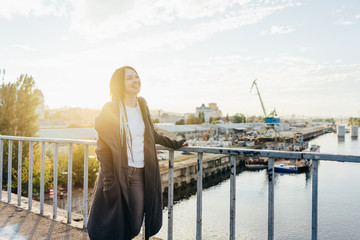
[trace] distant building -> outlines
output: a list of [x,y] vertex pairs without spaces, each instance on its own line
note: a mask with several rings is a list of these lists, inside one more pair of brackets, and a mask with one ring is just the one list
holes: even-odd
[[160,124],[154,124],[155,128],[159,134],[162,134],[169,137],[170,138],[184,137],[185,139],[200,138],[208,131],[211,126],[200,124],[196,125],[197,124],[191,125],[180,125]]
[[164,112],[164,111],[160,109],[161,110],[150,110],[151,117],[153,120],[153,121],[157,119],[159,123],[174,123],[174,124],[178,121],[185,118],[184,117],[183,114],[176,113]]
[[204,113],[205,121],[209,121],[210,117],[214,118],[221,117],[222,114],[218,107],[216,103],[209,103],[208,107],[205,106],[205,104],[203,104],[199,107],[196,108],[196,116],[199,116],[199,113]]

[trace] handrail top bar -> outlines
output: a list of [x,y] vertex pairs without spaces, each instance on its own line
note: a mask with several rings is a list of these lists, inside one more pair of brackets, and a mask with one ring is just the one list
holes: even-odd
[[13,136],[0,135],[0,139],[12,140],[19,141],[25,141],[42,142],[57,143],[70,144],[68,143],[77,144],[96,145],[96,140],[82,140],[70,139],[52,138],[31,137]]
[[[268,150],[251,149],[233,148],[204,147],[199,147],[183,147],[174,151],[196,152],[217,154],[240,155],[254,157],[282,158],[291,159],[301,159],[324,160],[330,161],[351,162],[355,162],[360,163],[360,156],[352,155],[332,154],[312,152],[294,152],[290,151]],[[15,140],[25,141],[42,142],[58,143],[69,144],[69,143],[76,144],[97,145],[95,140],[80,140],[70,139],[48,138],[28,137],[10,136],[0,135],[0,139]],[[157,145],[157,150],[175,150]]]
[[[352,162],[356,162],[360,163],[360,156],[354,155],[331,154],[314,152],[296,152],[290,151],[268,150],[251,149],[233,148],[197,147],[183,147],[175,151],[197,152],[208,153],[220,154],[235,155],[241,155],[251,157],[260,157],[275,158],[298,159],[325,160],[329,161]],[[174,150],[172,149],[157,145],[157,150]]]

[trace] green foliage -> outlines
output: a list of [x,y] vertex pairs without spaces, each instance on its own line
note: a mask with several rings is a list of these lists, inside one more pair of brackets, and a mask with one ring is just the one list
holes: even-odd
[[153,120],[153,123],[160,123],[159,119],[157,118]]
[[[36,110],[40,102],[41,91],[35,88],[35,82],[32,76],[24,75],[22,73],[15,83],[2,83],[0,89],[0,135],[21,136],[31,137],[35,136],[39,128],[37,121],[38,117]],[[18,144],[14,141],[12,152],[12,167],[13,165],[12,177],[14,186],[16,185],[18,162]],[[5,183],[8,175],[7,168],[8,170],[8,141],[4,141],[4,153],[3,157],[4,161],[3,170],[4,168],[3,181]],[[28,143],[24,143],[22,146],[22,160],[27,159],[28,155]]]
[[360,126],[360,118],[354,117],[350,117],[348,121],[348,125],[355,125]]
[[202,121],[199,117],[189,116],[187,120],[187,124],[201,124],[202,122]]
[[15,84],[11,83],[6,84],[2,83],[0,90],[0,134],[3,135],[15,135],[16,129],[16,100],[17,90]]
[[211,116],[209,119],[209,123],[212,123],[213,122],[213,118]]
[[246,121],[245,115],[241,113],[239,113],[235,114],[232,118],[232,122],[235,123],[245,123]]
[[176,120],[175,125],[185,125],[185,120],[183,119],[177,121]]
[[205,122],[205,113],[203,112],[199,112],[199,114],[198,115],[201,120],[202,124],[203,123]]
[[326,119],[320,118],[316,118],[311,120],[314,122],[328,122],[334,124],[335,124],[335,122],[334,118],[324,118]]
[[265,122],[265,121],[264,117],[260,116],[256,116],[252,115],[253,116],[247,117],[246,121],[247,120],[246,122]]
[[[83,187],[84,171],[84,149],[85,149],[84,145],[73,145],[73,160],[72,158],[73,163],[72,168],[73,172],[72,177],[72,185],[76,187]],[[65,188],[67,187],[67,183],[68,161],[68,150],[62,150],[59,154],[58,178],[59,185]],[[94,147],[89,147],[88,170],[88,184],[90,187],[94,185],[97,177],[96,173],[99,171],[99,164],[96,159],[95,154]]]

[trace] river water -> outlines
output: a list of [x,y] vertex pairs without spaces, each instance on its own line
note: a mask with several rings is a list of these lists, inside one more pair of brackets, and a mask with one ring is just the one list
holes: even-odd
[[[319,168],[318,239],[360,239],[360,164],[321,161]],[[312,186],[311,173],[294,175],[275,175],[275,239],[311,239],[311,220]],[[236,239],[267,239],[267,227],[268,183],[266,170],[255,172],[245,171],[238,174],[236,180]],[[202,233],[203,239],[229,239],[230,191],[229,179],[203,191],[203,214]],[[189,198],[179,201],[174,206],[174,239],[196,239],[196,195]],[[344,141],[339,141],[336,134],[328,133],[313,140],[309,143],[321,145],[320,152],[326,153],[360,155],[360,139],[351,139],[350,134],[346,134]],[[163,227],[156,236],[167,240],[167,209],[164,209],[163,220]]]

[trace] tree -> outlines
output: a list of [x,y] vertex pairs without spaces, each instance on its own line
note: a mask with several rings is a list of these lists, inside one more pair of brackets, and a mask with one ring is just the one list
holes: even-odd
[[209,119],[209,123],[212,123],[213,122],[213,118],[211,116]]
[[234,123],[245,123],[246,121],[245,115],[241,113],[239,113],[235,114],[232,118]]
[[260,116],[257,116],[253,115],[251,116],[246,118],[246,122],[263,122],[265,121],[264,117]]
[[[37,123],[38,117],[36,110],[40,102],[39,97],[41,91],[35,88],[35,82],[33,77],[21,74],[15,83],[2,83],[0,90],[0,134],[4,135],[21,136],[31,137],[35,136],[39,128]],[[13,182],[17,177],[17,173],[16,169],[18,165],[18,145],[15,141],[13,145],[12,157],[13,161],[12,163],[13,169],[12,168]],[[8,155],[8,141],[4,141],[4,167],[3,181],[6,180],[8,174],[7,169],[8,161],[7,163]],[[26,141],[22,146],[23,149],[22,154],[23,154],[22,159],[25,160],[28,155],[28,144]]]
[[360,118],[354,117],[350,117],[348,121],[348,125],[356,125],[360,126]]
[[160,123],[159,119],[157,118],[153,120],[153,123]]
[[205,113],[203,112],[199,112],[198,116],[201,120],[202,124],[203,123],[205,122]]
[[183,119],[177,121],[176,120],[175,125],[184,125],[185,124],[185,120]]
[[0,134],[3,135],[15,135],[16,125],[16,96],[17,90],[15,84],[11,83],[6,84],[2,83],[0,91]]
[[202,122],[200,118],[198,117],[190,116],[189,118],[188,116],[187,123],[188,124],[201,124]]

